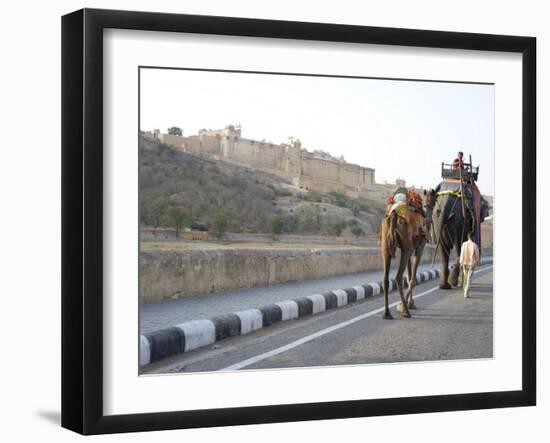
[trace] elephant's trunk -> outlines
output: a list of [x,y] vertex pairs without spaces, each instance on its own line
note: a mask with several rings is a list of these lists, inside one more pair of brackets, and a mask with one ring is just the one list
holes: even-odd
[[440,247],[442,248],[446,248],[446,245],[443,239],[444,235],[444,231],[446,226],[450,221],[453,215],[452,210],[450,206],[448,197],[444,196],[441,200],[438,201],[438,207],[436,212],[437,216],[432,216],[432,221],[433,231],[435,236],[436,246],[433,254],[432,261],[432,265],[434,264],[436,256]]

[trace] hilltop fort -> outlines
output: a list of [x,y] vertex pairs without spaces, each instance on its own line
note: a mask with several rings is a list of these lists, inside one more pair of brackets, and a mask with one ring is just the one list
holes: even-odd
[[309,151],[303,148],[300,140],[290,137],[286,143],[276,144],[269,142],[243,138],[240,126],[229,125],[222,129],[202,129],[198,134],[189,136],[180,136],[164,133],[157,130],[142,133],[145,137],[156,140],[177,149],[200,157],[223,161],[260,170],[280,176],[288,180],[295,186],[305,190],[313,190],[322,192],[339,191],[351,197],[384,198],[397,186],[405,186],[404,180],[396,180],[396,184],[376,184],[375,179],[375,169],[347,162],[343,157],[337,158],[327,152],[319,150]]

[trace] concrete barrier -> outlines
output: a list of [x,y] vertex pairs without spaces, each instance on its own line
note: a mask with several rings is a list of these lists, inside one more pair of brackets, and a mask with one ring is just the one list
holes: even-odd
[[[141,251],[140,256],[140,302],[146,303],[209,293],[271,285],[281,283],[327,277],[344,274],[365,272],[382,269],[382,263],[379,247],[366,247],[364,248],[321,248],[317,249],[293,248],[226,249],[175,251]],[[430,261],[432,256],[428,247],[422,262]]]

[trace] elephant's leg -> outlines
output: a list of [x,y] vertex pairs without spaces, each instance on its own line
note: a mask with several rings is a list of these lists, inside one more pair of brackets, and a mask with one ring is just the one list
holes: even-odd
[[383,250],[384,272],[382,284],[384,293],[384,305],[385,309],[384,310],[383,319],[391,319],[393,318],[390,312],[389,307],[388,293],[389,287],[389,274],[391,263],[391,255],[389,251]]
[[396,277],[397,288],[400,296],[401,302],[398,306],[399,311],[403,317],[410,318],[411,316],[406,303],[403,291],[403,275],[408,262],[410,257],[410,250],[403,250],[402,248],[400,262]]
[[455,241],[455,248],[457,256],[456,260],[453,264],[450,271],[450,275],[448,280],[449,284],[453,287],[457,287],[459,278],[460,268],[459,261],[461,249],[461,238],[457,237]]
[[440,246],[441,248],[441,268],[439,286],[440,289],[450,289],[451,285],[448,283],[449,273],[449,258],[450,250],[445,242],[442,241]]

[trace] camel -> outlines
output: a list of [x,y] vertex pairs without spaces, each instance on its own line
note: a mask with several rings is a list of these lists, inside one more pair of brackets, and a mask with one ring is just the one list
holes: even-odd
[[[383,262],[384,274],[382,283],[384,294],[384,319],[391,319],[394,317],[390,314],[388,297],[389,287],[389,274],[391,266],[391,260],[395,255],[397,247],[401,250],[400,260],[395,279],[401,300],[398,310],[404,318],[411,318],[409,309],[415,309],[413,297],[413,291],[416,281],[416,271],[422,255],[427,240],[421,233],[412,237],[409,236],[409,226],[406,219],[398,215],[396,211],[390,210],[386,215],[382,221],[380,229],[381,251]],[[403,277],[406,266],[408,270],[408,280],[407,303],[403,292]],[[424,209],[428,223],[431,216],[431,206],[424,204]],[[424,191],[425,201],[432,202],[431,193],[429,198]]]
[[[407,277],[408,289],[406,297],[407,301],[407,307],[410,309],[416,309],[413,298],[413,290],[417,283],[416,277],[419,264],[420,264],[424,249],[428,241],[427,236],[420,233],[412,237],[412,249],[410,257],[407,264],[408,275]],[[423,207],[425,214],[426,227],[428,236],[431,228],[435,192],[432,188],[430,191],[424,191],[424,196]],[[400,304],[398,310],[402,309]]]

